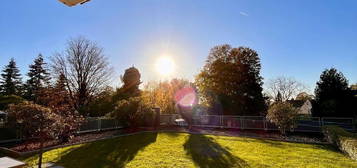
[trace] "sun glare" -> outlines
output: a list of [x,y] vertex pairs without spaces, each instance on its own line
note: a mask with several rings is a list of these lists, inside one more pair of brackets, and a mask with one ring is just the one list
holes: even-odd
[[172,59],[169,57],[161,57],[157,59],[156,62],[155,66],[156,70],[160,75],[167,76],[171,75],[174,71],[175,67],[175,63],[174,63],[173,59]]

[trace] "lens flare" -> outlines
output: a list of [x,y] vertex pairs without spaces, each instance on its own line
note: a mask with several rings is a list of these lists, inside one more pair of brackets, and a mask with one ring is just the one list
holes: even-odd
[[175,100],[180,106],[185,107],[192,107],[192,106],[197,104],[197,95],[195,91],[192,87],[186,87],[180,90],[175,93]]

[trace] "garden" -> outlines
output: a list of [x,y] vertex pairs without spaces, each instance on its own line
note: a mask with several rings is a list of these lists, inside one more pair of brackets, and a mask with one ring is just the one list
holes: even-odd
[[[357,142],[355,133],[357,112],[355,106],[357,99],[353,87],[340,71],[334,68],[325,69],[317,82],[314,95],[308,94],[301,83],[291,78],[279,77],[269,80],[263,90],[263,78],[260,73],[261,68],[259,55],[256,51],[247,47],[232,47],[228,45],[221,45],[213,47],[210,52],[205,65],[194,81],[174,78],[166,81],[147,81],[144,85],[139,69],[133,66],[125,69],[119,80],[121,87],[113,88],[108,81],[112,78],[109,63],[98,44],[82,37],[69,40],[64,51],[51,57],[51,66],[50,71],[44,58],[40,53],[35,59],[27,75],[27,81],[23,84],[14,59],[10,59],[9,63],[2,72],[0,84],[0,110],[4,111],[1,117],[0,155],[12,157],[25,162],[28,166],[49,167],[56,165],[67,168],[76,167],[210,167],[250,167],[254,168],[265,167],[337,167],[357,167]],[[168,71],[171,60],[162,58],[156,63],[162,76]]]

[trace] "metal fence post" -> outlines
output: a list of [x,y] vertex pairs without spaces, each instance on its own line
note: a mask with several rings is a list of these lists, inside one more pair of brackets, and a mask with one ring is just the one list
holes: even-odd
[[320,128],[322,127],[322,124],[320,116],[318,119]]
[[155,111],[155,119],[154,128],[157,129],[160,125],[160,108],[157,107],[152,109]]
[[101,119],[99,119],[97,120],[98,126],[98,131],[102,130],[101,129]]

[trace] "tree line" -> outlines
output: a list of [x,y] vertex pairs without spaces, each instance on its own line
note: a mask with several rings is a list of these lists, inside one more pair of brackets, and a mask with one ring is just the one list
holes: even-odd
[[[313,104],[313,116],[352,117],[356,116],[355,97],[355,91],[343,74],[334,68],[323,70],[315,89],[315,95],[306,94],[306,86],[292,78],[278,77],[267,81],[267,87],[263,89],[263,78],[260,73],[261,69],[260,59],[257,52],[247,47],[232,47],[228,44],[212,47],[204,66],[193,82],[182,79],[174,79],[170,81],[158,82],[149,82],[142,88],[150,99],[152,106],[160,107],[163,113],[175,113],[175,103],[173,98],[176,91],[186,86],[194,87],[198,94],[200,107],[204,107],[209,114],[228,115],[265,115],[268,109],[274,102],[295,100],[310,100]],[[83,115],[102,116],[114,110],[117,101],[124,98],[125,94],[137,92],[138,88],[129,90],[125,93],[118,93],[120,89],[115,90],[110,85],[112,69],[103,53],[103,49],[93,42],[83,37],[69,40],[65,50],[52,56],[48,64],[40,53],[29,67],[26,79],[23,83],[21,75],[14,59],[11,59],[1,72],[0,93],[2,97],[0,101],[0,108],[5,110],[7,102],[16,102],[23,99],[46,106],[46,94],[58,95],[64,95],[69,106]],[[130,72],[125,72],[121,79],[124,88],[128,88],[126,75]],[[143,82],[139,81],[134,85],[138,87]]]
[[[268,81],[267,89],[263,89],[263,78],[261,74],[261,67],[260,58],[257,52],[247,47],[240,47],[234,48],[227,44],[213,47],[210,52],[204,66],[193,82],[183,79],[173,79],[169,81],[157,82],[148,82],[142,87],[141,75],[138,69],[132,66],[126,69],[120,79],[123,85],[115,89],[110,87],[112,76],[112,69],[101,47],[97,44],[83,37],[68,40],[65,50],[54,55],[46,62],[43,56],[39,54],[30,66],[24,82],[14,59],[11,59],[1,72],[0,85],[0,110],[8,111],[10,120],[23,131],[23,136],[30,138],[40,138],[41,142],[46,139],[55,138],[61,141],[68,141],[87,116],[114,118],[129,126],[152,125],[154,116],[152,107],[159,107],[162,113],[179,113],[188,123],[193,114],[233,115],[250,116],[265,116],[279,127],[283,133],[293,126],[297,111],[290,103],[291,100],[311,101],[313,105],[313,116],[346,117],[355,117],[357,113],[356,85],[350,86],[343,74],[334,68],[327,69],[323,71],[317,83],[314,96],[306,93],[304,85],[292,78],[280,77]],[[186,88],[195,93],[199,100],[190,103],[190,107],[181,107],[175,98],[177,93]]]

